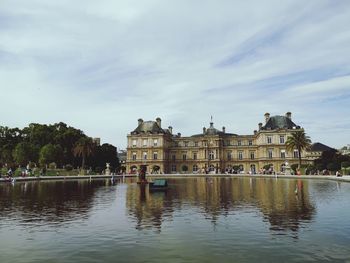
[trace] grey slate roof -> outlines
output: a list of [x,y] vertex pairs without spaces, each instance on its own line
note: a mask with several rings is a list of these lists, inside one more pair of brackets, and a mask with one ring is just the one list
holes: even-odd
[[318,143],[313,143],[310,148],[310,151],[320,152],[329,151],[337,151],[337,150],[321,143],[317,142]]
[[145,121],[138,125],[138,127],[131,133],[134,134],[147,133],[158,134],[162,134],[169,133],[169,131],[168,130],[164,130],[156,123],[158,122],[152,121]]
[[293,127],[297,128],[297,129],[301,127],[297,125],[292,121],[292,120],[284,116],[282,116],[276,115],[278,116],[273,116],[268,119],[266,123],[262,128],[262,130],[266,130],[285,129],[293,129]]
[[209,128],[205,130],[205,133],[192,135],[191,137],[199,137],[205,135],[215,135],[224,136],[235,135],[237,134],[228,133],[221,131],[215,128],[214,129],[213,122],[210,122],[210,126]]

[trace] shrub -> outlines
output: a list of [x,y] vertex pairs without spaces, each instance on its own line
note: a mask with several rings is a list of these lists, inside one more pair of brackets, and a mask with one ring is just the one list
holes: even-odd
[[56,163],[55,162],[51,162],[49,165],[49,169],[56,169],[57,167]]
[[345,161],[341,163],[341,167],[345,168],[349,168],[350,166],[350,162],[349,161]]
[[73,170],[73,166],[71,164],[67,164],[66,166],[65,164],[65,170],[68,171],[72,171]]

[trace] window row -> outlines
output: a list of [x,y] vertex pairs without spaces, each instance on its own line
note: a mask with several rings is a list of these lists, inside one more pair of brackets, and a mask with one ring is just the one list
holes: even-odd
[[140,147],[142,144],[143,148],[144,147],[151,146],[159,146],[159,142],[158,139],[151,139],[153,140],[146,139],[142,139],[142,143],[141,145],[137,143],[139,142],[140,144],[141,141],[141,139],[137,140],[138,139],[133,139],[132,142],[132,147],[137,147],[139,145]]

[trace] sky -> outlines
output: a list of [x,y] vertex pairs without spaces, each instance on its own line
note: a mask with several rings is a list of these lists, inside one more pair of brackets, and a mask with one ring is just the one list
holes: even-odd
[[121,149],[126,147],[126,135],[137,127],[137,120],[141,118],[146,121],[162,118],[162,128],[173,127],[173,132],[188,136],[202,132],[202,127],[208,127],[212,115],[215,128],[221,129],[224,125],[227,132],[244,135],[252,133],[264,119],[265,112],[275,115],[283,115],[290,110],[293,122],[303,127],[313,142],[321,142],[332,147],[339,148],[350,143],[350,0],[268,0],[264,1],[256,0],[172,0],[93,0],[0,0],[0,125],[23,128],[30,123],[54,124],[61,121],[84,131],[88,136],[101,138],[102,143],[110,143]]

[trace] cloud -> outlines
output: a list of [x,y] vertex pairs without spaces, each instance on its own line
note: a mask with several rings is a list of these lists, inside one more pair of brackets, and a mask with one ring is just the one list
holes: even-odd
[[[350,34],[347,27],[350,21],[350,7],[346,1],[329,1],[323,0],[315,2],[295,1],[234,1],[224,0],[219,2],[198,0],[169,2],[157,0],[134,1],[88,0],[51,2],[39,0],[29,2],[21,0],[3,0],[0,5],[0,91],[3,97],[0,109],[3,114],[3,125],[14,126],[24,126],[33,121],[49,123],[64,121],[83,130],[88,134],[121,147],[126,147],[126,134],[135,128],[138,117],[148,121],[161,116],[164,126],[172,125],[175,131],[187,135],[199,133],[204,125],[208,125],[211,114],[217,127],[226,126],[226,131],[241,134],[251,134],[266,112],[280,115],[292,110],[295,122],[302,125],[313,140],[319,140],[336,148],[347,143],[350,127],[345,124],[349,115],[349,74]],[[327,122],[327,129],[322,129],[325,118],[332,120]],[[329,135],[332,130],[337,136]]]

